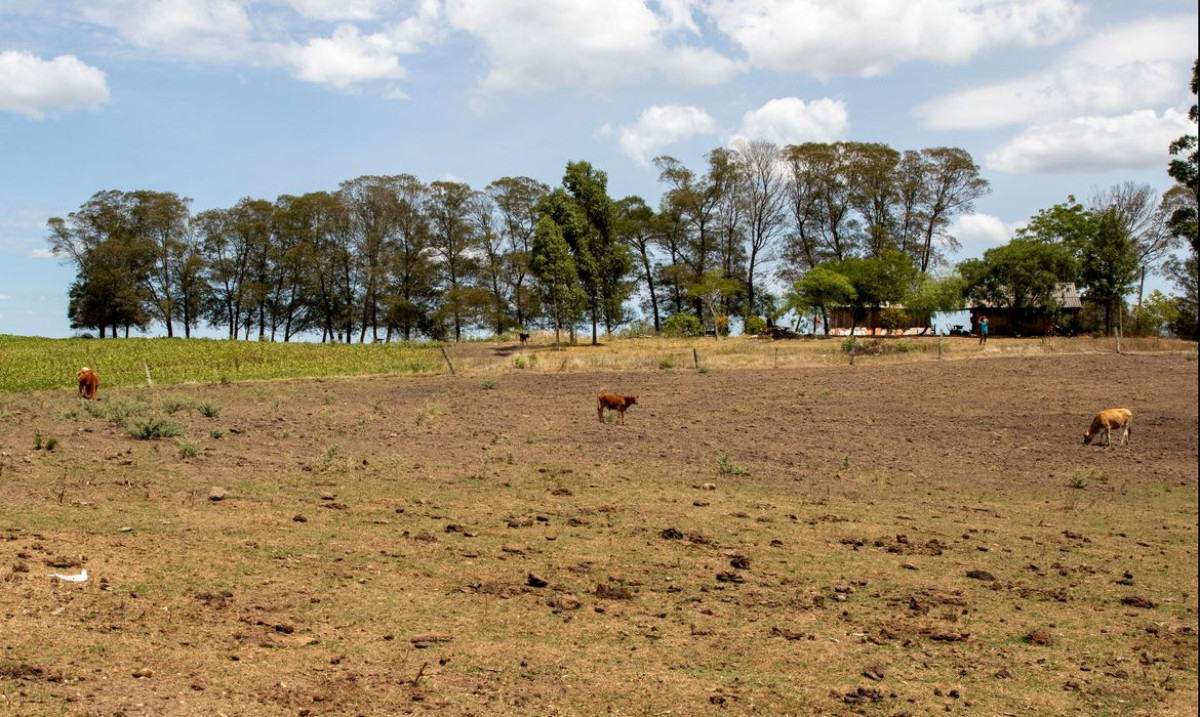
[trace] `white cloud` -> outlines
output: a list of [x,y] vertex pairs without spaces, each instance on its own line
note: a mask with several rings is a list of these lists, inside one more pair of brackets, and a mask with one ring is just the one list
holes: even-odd
[[742,140],[764,139],[782,145],[808,141],[825,142],[834,141],[844,137],[848,128],[848,118],[846,106],[842,101],[824,98],[807,103],[796,97],[771,99],[761,107],[745,113],[740,127],[730,143]]
[[328,38],[312,38],[304,45],[291,45],[279,51],[285,62],[294,68],[295,75],[300,79],[344,89],[360,83],[381,80],[403,80],[407,72],[400,64],[389,39],[383,34],[363,35],[354,25],[342,25]]
[[978,213],[957,216],[947,228],[946,233],[956,238],[960,243],[959,255],[965,257],[980,257],[986,250],[1003,244],[1009,241],[1015,233],[1017,226],[1008,224],[996,216]]
[[42,119],[47,111],[59,110],[96,109],[111,100],[105,75],[101,70],[88,65],[72,55],[63,55],[47,61],[27,52],[5,51],[0,53],[0,111],[15,113],[37,119]]
[[0,301],[7,301],[11,300],[11,296],[2,294],[0,294]]
[[671,0],[663,4],[665,14],[656,13],[642,0],[611,0],[601,3],[590,0],[507,0],[447,0],[446,18],[452,27],[478,37],[487,48],[491,66],[481,85],[487,91],[533,91],[561,87],[601,90],[622,84],[642,82],[652,77],[693,85],[709,85],[725,82],[743,70],[741,65],[717,52],[678,41],[678,34],[695,31],[688,0]]
[[983,51],[999,46],[1053,44],[1075,33],[1083,15],[1083,4],[1072,0],[911,0],[907,2],[863,2],[859,0],[710,0],[705,8],[719,30],[733,39],[747,54],[753,66],[775,70],[809,73],[821,77],[847,74],[868,77],[883,74],[902,62],[923,61],[945,64],[963,63]]
[[[717,123],[704,109],[690,106],[667,105],[649,107],[643,111],[637,123],[631,126],[622,126],[616,130],[618,145],[622,152],[640,164],[648,164],[650,159],[664,148],[677,142],[697,136],[717,133]],[[601,135],[612,135],[614,130],[607,125],[600,130]]]
[[327,21],[350,20],[372,20],[377,18],[386,0],[288,0],[289,5],[303,17]]
[[915,112],[925,126],[932,129],[975,129],[1086,115],[1109,114],[1174,102],[1188,82],[1192,63],[1197,53],[1196,16],[1142,20],[1100,33],[1066,54],[1052,69],[1011,80],[944,95],[921,105]]
[[1144,169],[1162,165],[1167,146],[1181,135],[1195,132],[1195,125],[1183,114],[1170,108],[1160,116],[1152,110],[1140,110],[1116,117],[1091,116],[1034,126],[1023,132],[998,150],[987,155],[985,165],[990,169],[1006,172],[1096,172],[1120,169]]
[[44,259],[55,259],[59,258],[49,249],[45,248],[39,248],[31,251],[31,256],[35,258]]
[[254,47],[250,42],[253,26],[246,4],[239,0],[99,0],[88,4],[82,10],[83,15],[96,24],[113,29],[122,37],[137,46],[170,56],[227,61],[242,58]]

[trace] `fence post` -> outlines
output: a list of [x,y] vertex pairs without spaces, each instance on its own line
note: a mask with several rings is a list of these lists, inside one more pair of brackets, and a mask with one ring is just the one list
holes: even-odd
[[455,375],[455,370],[448,355],[444,346],[441,347],[441,352],[447,365],[449,368],[451,375]]
[[693,348],[693,352],[694,366],[697,370],[698,368],[698,354],[697,350],[694,346]]

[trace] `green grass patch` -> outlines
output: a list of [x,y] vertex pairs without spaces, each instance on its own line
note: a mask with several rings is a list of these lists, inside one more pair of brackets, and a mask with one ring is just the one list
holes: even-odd
[[0,335],[0,393],[75,388],[77,370],[82,366],[92,366],[99,374],[101,401],[107,388],[145,385],[147,368],[155,385],[262,380],[301,377],[345,376],[390,373],[436,373],[444,369],[437,344],[410,342],[382,344],[331,344],[248,342],[213,339],[54,339]]

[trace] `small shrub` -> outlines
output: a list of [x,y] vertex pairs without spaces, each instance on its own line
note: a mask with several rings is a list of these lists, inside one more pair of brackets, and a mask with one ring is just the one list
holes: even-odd
[[197,442],[187,438],[177,438],[176,441],[180,458],[184,459],[188,459],[196,457],[200,451],[200,447]]
[[705,363],[702,363],[697,366],[698,373],[703,374],[707,374],[710,370],[709,366]]
[[513,361],[514,368],[519,369],[523,369],[527,368],[527,364],[524,357],[515,357]]
[[704,327],[700,319],[691,313],[681,312],[669,317],[664,321],[660,332],[662,336],[670,338],[699,337],[704,335]]
[[190,402],[178,399],[171,399],[163,402],[163,410],[169,415],[173,415],[179,411],[188,410],[192,407]]
[[218,428],[211,429],[210,435],[213,439],[218,440],[223,438],[224,433],[222,429]]
[[220,412],[220,407],[210,401],[205,401],[199,405],[199,410],[202,416],[206,418],[216,418]]
[[41,450],[43,447],[43,438],[40,429],[35,428],[34,437],[34,450]]
[[51,436],[46,439],[45,450],[51,452],[55,450],[58,444],[58,438]]
[[748,335],[758,335],[764,333],[767,327],[767,323],[764,318],[756,316],[750,316],[745,323],[744,333]]
[[725,451],[721,451],[718,455],[718,464],[719,472],[723,475],[731,475],[738,476],[747,475],[747,471],[732,460],[731,456]]
[[660,359],[659,366],[659,370],[671,370],[674,366],[674,362],[673,357],[668,355]]
[[433,421],[443,412],[443,408],[439,405],[434,403],[426,402],[419,407],[417,413],[415,421],[418,427],[432,425]]
[[160,416],[152,416],[143,421],[135,421],[131,427],[127,428],[127,433],[133,438],[140,440],[155,440],[163,438],[171,438],[180,435],[181,429],[176,423],[167,418]]
[[849,336],[840,342],[840,348],[843,354],[851,354],[855,349],[857,345],[857,337],[853,336]]
[[496,379],[490,377],[485,379],[482,383],[483,388],[486,390],[491,390],[495,388],[497,384]]

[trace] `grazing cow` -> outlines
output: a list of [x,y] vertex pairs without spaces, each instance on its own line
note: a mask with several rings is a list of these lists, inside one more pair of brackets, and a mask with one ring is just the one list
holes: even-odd
[[519,335],[520,345],[525,346],[530,338],[530,334],[526,332],[520,332]]
[[1109,446],[1111,441],[1111,432],[1115,429],[1122,429],[1119,445],[1124,445],[1128,443],[1131,427],[1132,413],[1129,409],[1121,408],[1101,410],[1094,418],[1090,426],[1085,433],[1083,441],[1085,445],[1090,444],[1101,431],[1104,433],[1104,446]]
[[598,405],[597,410],[600,423],[604,420],[603,413],[605,409],[614,410],[618,412],[618,423],[623,424],[625,411],[631,406],[637,404],[637,395],[620,395],[605,393],[598,394]]
[[80,396],[91,401],[96,398],[98,386],[98,377],[96,373],[88,367],[82,367],[77,374],[78,382],[78,392]]

